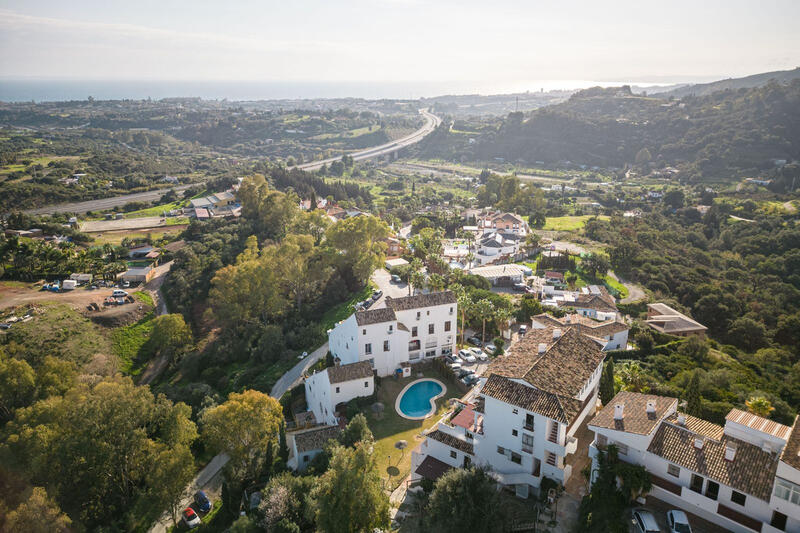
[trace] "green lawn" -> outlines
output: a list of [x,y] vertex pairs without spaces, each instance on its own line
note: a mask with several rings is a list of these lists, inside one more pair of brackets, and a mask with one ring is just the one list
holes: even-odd
[[[385,407],[379,419],[368,407],[364,412],[375,439],[374,454],[379,472],[389,483],[392,490],[410,473],[411,452],[422,441],[419,437],[422,431],[431,427],[437,423],[441,415],[447,411],[447,400],[454,397],[459,398],[463,395],[452,379],[441,374],[429,365],[413,367],[413,377],[397,379],[389,377],[382,378],[378,393],[378,399]],[[444,383],[447,389],[442,397],[437,400],[437,414],[425,420],[411,420],[401,417],[395,410],[396,397],[406,385],[418,379],[417,374],[421,369],[424,376],[438,379]],[[400,440],[405,440],[409,446],[402,452],[394,446]]]
[[359,292],[352,295],[350,299],[329,309],[321,318],[320,323],[324,332],[330,329],[338,322],[347,318],[354,313],[354,305],[359,302],[371,297],[373,290],[373,286],[371,282],[366,287]]
[[[555,231],[575,231],[580,229],[587,223],[585,222],[596,215],[582,215],[579,216],[547,217],[544,227],[541,229]],[[604,215],[600,215],[596,217],[601,220],[607,220],[610,218]]]
[[146,231],[131,231],[109,232],[104,233],[100,236],[95,236],[94,245],[100,245],[108,243],[118,245],[126,238],[135,239],[142,239],[148,237],[157,240],[165,236],[177,236],[183,229],[178,227],[167,229],[154,229]]
[[174,202],[160,205],[135,211],[132,211],[125,214],[125,218],[133,218],[146,217],[159,216],[163,213],[183,207],[186,201],[184,200]]
[[[153,354],[153,348],[148,343],[155,315],[152,310],[134,324],[113,329],[111,336],[113,353],[119,358],[119,367],[122,372],[134,376],[139,375]],[[138,292],[133,294],[137,300],[152,307],[154,302],[149,294],[142,292]]]

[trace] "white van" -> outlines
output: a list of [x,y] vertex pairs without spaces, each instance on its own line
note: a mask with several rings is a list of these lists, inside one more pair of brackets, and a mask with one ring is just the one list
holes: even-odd
[[119,297],[125,297],[129,295],[126,291],[119,289],[117,289],[113,291],[112,296],[116,298]]

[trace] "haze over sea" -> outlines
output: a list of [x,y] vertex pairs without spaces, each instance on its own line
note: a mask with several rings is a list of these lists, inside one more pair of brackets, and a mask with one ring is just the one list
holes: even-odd
[[0,83],[0,101],[7,102],[85,100],[89,96],[101,100],[124,99],[157,99],[175,97],[197,97],[214,100],[261,100],[335,98],[398,99],[413,99],[451,94],[499,94],[531,91],[570,90],[594,86],[613,86],[627,84],[651,86],[702,81],[697,79],[677,79],[650,81],[645,79],[633,81],[539,80],[516,82],[373,82],[241,81],[171,81],[149,80],[56,80],[34,79],[2,79]]

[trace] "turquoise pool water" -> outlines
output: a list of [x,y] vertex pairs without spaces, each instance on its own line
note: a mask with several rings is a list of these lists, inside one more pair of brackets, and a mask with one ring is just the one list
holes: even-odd
[[436,406],[431,406],[431,399],[443,392],[443,386],[433,381],[425,381],[416,382],[408,388],[403,394],[399,403],[399,408],[401,413],[409,417],[424,417],[432,413]]

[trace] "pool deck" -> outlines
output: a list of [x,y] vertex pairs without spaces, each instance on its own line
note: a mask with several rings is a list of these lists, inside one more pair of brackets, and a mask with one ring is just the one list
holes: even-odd
[[[422,378],[414,381],[405,386],[399,394],[397,395],[395,403],[395,408],[398,415],[406,419],[413,420],[423,420],[433,416],[436,412],[436,400],[445,395],[447,388],[445,384],[437,379],[433,378]],[[416,384],[427,381],[434,382],[441,386],[441,391],[436,395],[430,398],[430,405],[431,407],[428,413],[422,416],[409,416],[402,412],[400,405],[401,400],[409,388],[410,388]]]

